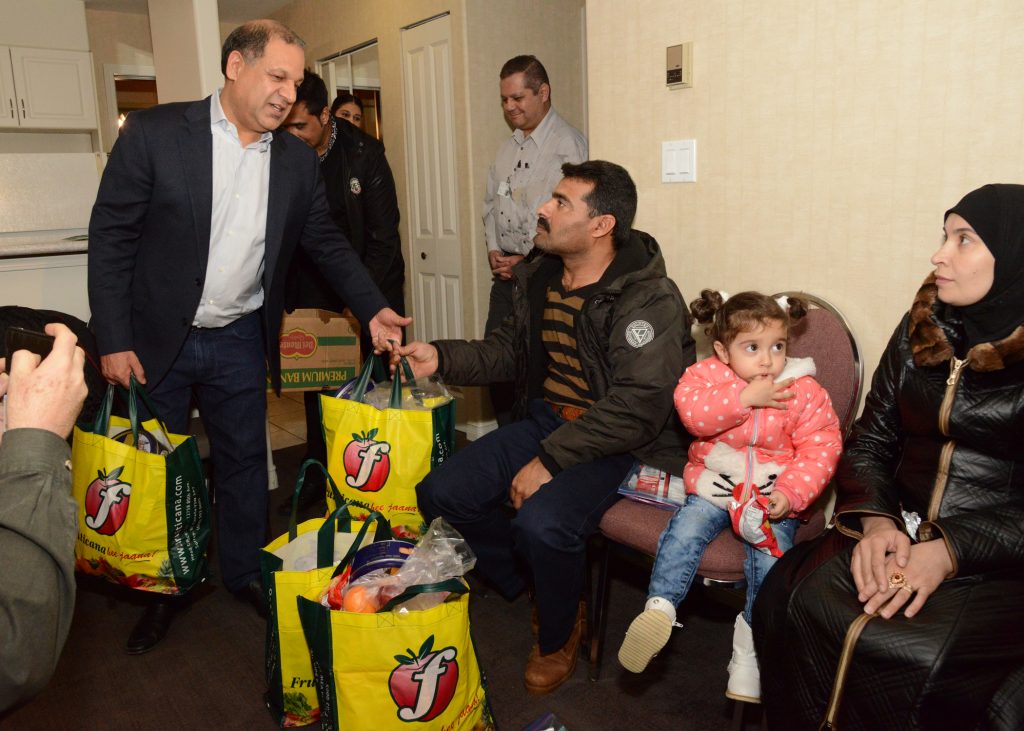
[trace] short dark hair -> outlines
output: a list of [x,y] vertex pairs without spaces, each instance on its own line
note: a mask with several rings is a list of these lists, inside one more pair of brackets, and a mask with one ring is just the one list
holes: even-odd
[[304,79],[297,89],[296,94],[295,104],[303,103],[310,115],[318,117],[327,106],[327,87],[321,77],[307,68],[304,73]]
[[346,104],[353,103],[359,108],[361,112],[364,111],[363,101],[358,97],[348,92],[340,92],[335,99],[331,106],[331,115],[335,116],[339,108]]
[[248,65],[263,55],[266,46],[271,38],[277,38],[287,44],[305,48],[306,44],[297,34],[286,26],[277,21],[264,19],[250,21],[234,29],[225,40],[222,47],[221,66],[222,74],[226,74],[226,69],[228,58],[233,51],[239,51]]
[[619,165],[604,160],[589,160],[578,164],[564,163],[561,168],[564,177],[591,183],[594,189],[582,199],[588,204],[590,216],[611,215],[615,218],[614,237],[615,248],[619,248],[628,240],[637,208],[637,194],[636,187],[628,172]]
[[542,63],[534,55],[519,55],[507,61],[503,66],[498,77],[502,80],[516,73],[524,73],[524,85],[535,93],[539,93],[542,84],[550,85],[548,75]]

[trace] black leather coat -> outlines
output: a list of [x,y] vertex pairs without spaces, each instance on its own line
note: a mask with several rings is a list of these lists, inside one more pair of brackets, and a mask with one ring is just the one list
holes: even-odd
[[[404,314],[404,293],[405,265],[399,233],[400,215],[393,176],[382,143],[347,122],[337,122],[337,134],[334,145],[320,165],[331,218],[346,237],[386,299],[390,307],[400,314]],[[288,273],[285,307],[290,311],[296,308],[321,308],[339,312],[347,306],[327,281],[311,257],[299,250]]]
[[[763,693],[772,728],[816,728],[826,713],[847,628],[862,611],[849,571],[850,554],[860,534],[860,518],[883,514],[904,526],[904,511],[920,515],[919,540],[944,540],[954,562],[954,573],[928,599],[921,612],[910,621],[899,613],[889,620],[878,617],[868,621],[853,650],[836,721],[838,728],[973,728],[981,724],[998,689],[1024,661],[1024,363],[1024,325],[999,343],[981,344],[964,353],[960,328],[950,308],[937,301],[935,285],[928,279],[888,345],[874,377],[864,411],[851,436],[837,474],[839,493],[835,530],[813,544],[796,548],[778,561],[759,594],[754,627],[762,669]],[[1002,699],[999,714],[1003,719],[1015,706]],[[1019,717],[1007,727],[1024,727]]]

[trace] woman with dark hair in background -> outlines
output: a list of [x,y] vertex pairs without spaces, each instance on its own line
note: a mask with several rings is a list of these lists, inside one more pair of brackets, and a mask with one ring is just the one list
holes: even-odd
[[906,728],[1021,728],[1021,671],[1024,666],[1024,389],[1024,185],[988,185],[970,193],[945,214],[942,244],[930,260],[934,267],[884,351],[865,405],[837,471],[838,496],[835,527],[818,540],[798,546],[781,558],[763,584],[754,612],[754,632],[758,655],[774,672],[763,677],[763,698],[771,728],[901,729]]
[[360,129],[364,129],[362,123],[364,110],[363,101],[356,96],[347,92],[340,92],[331,106],[331,116],[337,119],[345,121]]

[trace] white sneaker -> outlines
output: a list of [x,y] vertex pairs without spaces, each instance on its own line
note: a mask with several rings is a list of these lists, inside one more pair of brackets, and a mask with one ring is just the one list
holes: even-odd
[[729,678],[725,695],[734,700],[752,703],[760,703],[760,692],[759,669],[753,642],[752,632],[741,613],[737,618],[734,626],[733,647],[732,657],[728,666]]
[[628,629],[618,654],[619,663],[626,669],[635,673],[640,673],[667,643],[676,617],[675,607],[668,601],[660,597],[653,597],[647,600],[644,611],[633,620]]

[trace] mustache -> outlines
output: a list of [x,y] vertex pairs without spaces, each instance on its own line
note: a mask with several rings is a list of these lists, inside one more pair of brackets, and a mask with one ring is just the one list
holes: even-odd
[[550,233],[550,224],[546,218],[539,215],[537,225],[545,231]]

